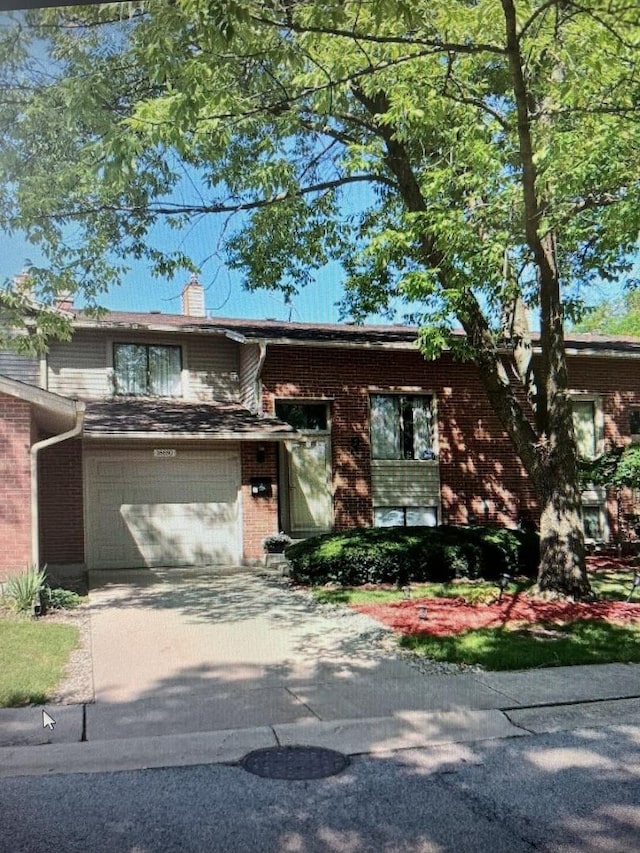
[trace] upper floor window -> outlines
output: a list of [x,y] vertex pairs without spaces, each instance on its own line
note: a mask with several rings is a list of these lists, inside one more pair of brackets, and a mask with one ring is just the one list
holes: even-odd
[[593,400],[582,400],[574,399],[572,403],[573,423],[578,453],[582,458],[592,459],[596,456],[597,448],[596,423],[595,420],[595,404]]
[[370,423],[372,455],[373,459],[390,460],[426,460],[434,458],[432,397],[424,395],[391,395],[373,394],[371,398],[371,418]]
[[177,346],[168,346],[152,344],[118,344],[113,346],[113,356],[115,392],[120,395],[145,396],[163,396],[176,397],[182,395],[181,380],[181,348]]

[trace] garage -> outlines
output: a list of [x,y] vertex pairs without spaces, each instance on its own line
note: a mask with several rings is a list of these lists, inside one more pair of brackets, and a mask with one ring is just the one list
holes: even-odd
[[201,566],[239,563],[242,555],[240,499],[240,459],[237,445],[229,445],[223,450],[201,451],[184,450],[157,446],[143,449],[86,450],[84,455],[87,565],[92,569],[108,569],[165,566]]

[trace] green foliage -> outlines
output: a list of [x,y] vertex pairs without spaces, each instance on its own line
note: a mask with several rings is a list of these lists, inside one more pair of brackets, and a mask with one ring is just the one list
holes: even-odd
[[530,669],[531,668],[619,662],[640,662],[640,628],[636,626],[622,626],[598,620],[578,620],[565,624],[533,624],[521,629],[480,629],[450,636],[414,635],[403,637],[400,642],[403,647],[435,660],[479,666],[492,671]]
[[[463,320],[473,295],[482,292],[494,330],[515,287],[536,303],[536,257],[526,233],[523,203],[523,155],[510,61],[505,49],[505,4],[462,0],[419,0],[411,4],[306,0],[301,2],[183,0],[151,3],[50,9],[5,17],[0,35],[0,128],[0,228],[22,228],[47,259],[32,271],[37,294],[47,300],[56,290],[81,288],[90,301],[119,281],[128,259],[148,259],[150,269],[163,277],[196,267],[202,259],[185,257],[179,247],[184,228],[204,214],[230,217],[223,240],[229,263],[242,267],[248,287],[283,287],[292,293],[311,277],[313,269],[337,258],[348,276],[345,309],[359,318],[404,302],[416,308],[433,331],[423,339],[431,354],[446,344],[453,319]],[[620,276],[629,270],[640,222],[637,158],[640,128],[633,118],[640,88],[636,61],[640,30],[630,5],[617,0],[602,8],[524,0],[516,5],[534,158],[540,206],[539,237],[554,229],[567,302],[575,285]],[[161,219],[177,230],[175,246],[154,244],[154,225]],[[407,156],[404,185],[394,169],[394,158]],[[407,186],[421,193],[421,205],[408,204]]]
[[43,592],[46,582],[46,572],[31,567],[20,574],[9,579],[4,586],[4,596],[12,609],[19,613],[30,613],[34,598]]
[[43,591],[43,603],[46,610],[75,609],[80,605],[82,599],[78,593],[64,588],[59,587],[53,588],[46,586]]
[[580,480],[583,488],[587,488],[591,484],[599,486],[618,488],[640,488],[640,445],[630,445],[625,447],[620,446],[615,447],[593,460],[580,460]]
[[572,330],[581,333],[593,333],[609,335],[632,336],[640,337],[640,293],[636,290],[629,290],[618,299],[606,299],[591,308],[581,320],[573,325]]
[[365,528],[311,538],[290,546],[285,553],[291,567],[291,577],[298,582],[310,584],[338,583],[344,586],[356,586],[369,583],[447,582],[455,577],[482,578],[495,581],[504,573],[526,573],[531,577],[536,575],[539,553],[537,534],[526,534],[520,531],[482,527],[441,526],[434,528],[417,527]]
[[0,648],[2,652],[2,665],[0,669],[0,707],[15,707],[32,704],[44,704],[61,678],[70,653],[77,645],[79,637],[78,629],[74,626],[47,623],[46,620],[25,620],[13,618],[0,618]]

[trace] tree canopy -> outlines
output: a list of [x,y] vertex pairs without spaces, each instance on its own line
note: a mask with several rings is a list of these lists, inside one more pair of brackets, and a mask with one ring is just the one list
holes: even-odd
[[[625,0],[176,0],[47,11],[17,17],[1,40],[0,227],[23,228],[44,252],[48,263],[31,271],[38,294],[81,288],[90,299],[117,282],[128,258],[146,258],[151,272],[164,276],[196,266],[194,259],[151,241],[153,226],[161,217],[181,232],[200,216],[225,216],[227,263],[243,270],[247,287],[279,288],[293,294],[329,259],[342,263],[345,279],[344,312],[359,320],[401,299],[414,307],[423,351],[432,358],[445,347],[477,363],[489,397],[532,480],[542,508],[543,580],[566,591],[585,592],[580,507],[563,335],[564,321],[579,312],[585,284],[616,279],[629,271],[640,228],[639,9]],[[524,307],[539,315],[539,356],[532,361]],[[455,324],[464,327],[465,338],[451,334]]]
[[577,322],[572,327],[573,331],[580,332],[626,336],[635,336],[640,337],[640,293],[636,290],[629,290],[621,296],[613,299],[605,299],[592,308]]

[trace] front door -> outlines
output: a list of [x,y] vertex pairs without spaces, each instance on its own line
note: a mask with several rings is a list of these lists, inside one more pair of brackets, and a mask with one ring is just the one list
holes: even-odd
[[283,442],[281,454],[281,507],[282,523],[293,538],[302,538],[330,531],[333,526],[333,506],[331,486],[331,450],[327,403],[279,401],[276,406],[276,415],[292,425],[304,436],[303,440]]

